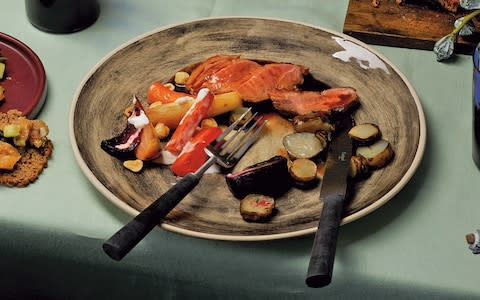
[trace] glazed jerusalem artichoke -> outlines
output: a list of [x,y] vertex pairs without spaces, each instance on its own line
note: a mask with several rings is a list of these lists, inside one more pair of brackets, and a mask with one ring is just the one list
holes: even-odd
[[251,221],[256,222],[265,220],[269,218],[272,214],[275,207],[275,201],[273,197],[263,195],[253,194],[248,195],[240,201],[240,213],[243,219],[247,221]]

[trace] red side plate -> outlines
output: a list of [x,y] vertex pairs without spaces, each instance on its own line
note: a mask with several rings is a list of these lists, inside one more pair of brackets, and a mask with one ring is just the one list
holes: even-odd
[[7,58],[6,65],[6,73],[0,83],[5,89],[5,101],[0,102],[0,111],[5,112],[11,109],[16,109],[21,111],[30,118],[35,118],[45,102],[47,88],[45,71],[42,63],[36,54],[26,45],[20,41],[4,33],[0,33],[0,55]]

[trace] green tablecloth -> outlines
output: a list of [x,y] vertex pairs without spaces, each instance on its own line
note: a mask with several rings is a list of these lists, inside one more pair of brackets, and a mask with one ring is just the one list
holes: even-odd
[[398,66],[416,89],[426,114],[428,134],[424,158],[415,175],[402,191],[384,206],[365,217],[341,227],[332,285],[322,289],[310,289],[303,284],[314,235],[282,240],[259,242],[228,242],[197,239],[157,229],[121,262],[112,261],[101,250],[102,242],[131,218],[107,200],[86,179],[75,161],[69,141],[68,120],[73,95],[83,78],[96,63],[112,50],[134,37],[162,26],[213,16],[267,16],[304,22],[341,32],[348,4],[347,0],[313,1],[232,0],[214,1],[154,1],[100,0],[102,14],[94,25],[78,33],[62,35],[44,33],[31,26],[26,18],[23,1],[1,1],[0,31],[16,37],[31,47],[43,62],[48,78],[48,99],[39,116],[49,124],[55,151],[48,167],[37,182],[24,189],[0,187],[0,299],[309,299],[341,298],[350,299],[394,298],[417,299],[472,299],[480,297],[479,272],[480,256],[473,255],[467,247],[464,235],[480,227],[480,174],[471,159],[471,104],[472,68],[471,57],[460,55],[451,63],[437,63],[431,51],[372,46]]

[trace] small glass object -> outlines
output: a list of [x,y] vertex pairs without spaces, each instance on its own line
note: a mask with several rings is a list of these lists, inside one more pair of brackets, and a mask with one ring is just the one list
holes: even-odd
[[25,0],[26,13],[31,24],[43,31],[53,33],[69,33],[79,31],[86,28],[94,23],[98,18],[100,11],[98,0]]

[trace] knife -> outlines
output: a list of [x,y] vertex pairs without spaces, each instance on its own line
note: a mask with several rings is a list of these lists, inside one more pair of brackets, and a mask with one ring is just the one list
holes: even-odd
[[344,206],[348,185],[348,174],[352,152],[352,141],[347,133],[352,125],[352,119],[345,117],[341,124],[340,132],[332,142],[327,159],[325,173],[323,177],[320,194],[320,198],[323,202],[323,207],[312,249],[306,280],[306,284],[310,287],[316,288],[328,285],[331,281],[339,227],[342,219]]

